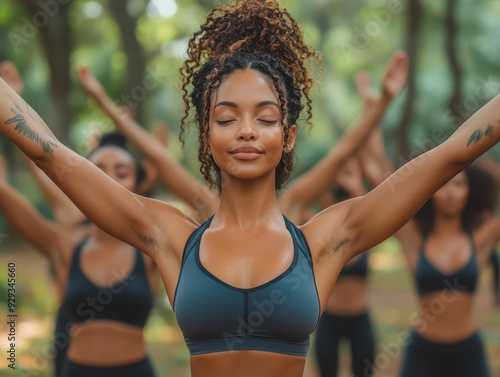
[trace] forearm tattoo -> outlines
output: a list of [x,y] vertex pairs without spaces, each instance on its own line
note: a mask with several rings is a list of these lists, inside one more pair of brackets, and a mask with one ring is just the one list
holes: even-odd
[[475,144],[476,143],[483,138],[483,136],[489,137],[491,138],[493,137],[493,133],[494,127],[493,127],[490,122],[484,131],[480,129],[475,130],[471,135],[467,143],[467,147],[471,144]]
[[[23,135],[27,137],[30,141],[34,141],[36,144],[40,145],[44,152],[50,154],[53,158],[53,147],[58,147],[57,143],[54,142],[41,137],[38,132],[30,127],[27,122],[25,118],[25,113],[17,103],[13,100],[14,107],[9,108],[11,109],[15,116],[9,119],[4,122],[4,125],[15,124],[14,130]],[[29,105],[25,103],[26,105],[26,113],[34,122],[35,120],[31,114]],[[52,138],[52,136],[43,132],[48,138]]]

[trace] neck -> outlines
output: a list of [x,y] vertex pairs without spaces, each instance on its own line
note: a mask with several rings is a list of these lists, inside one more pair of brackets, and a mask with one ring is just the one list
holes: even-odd
[[463,232],[461,215],[450,215],[436,214],[434,217],[434,227],[433,231],[439,233],[458,233]]
[[281,223],[283,221],[281,211],[279,207],[276,195],[274,174],[270,177],[265,177],[254,180],[239,180],[233,177],[227,180],[221,191],[220,204],[219,208],[214,219],[215,224],[220,223],[229,224],[238,228],[250,230],[276,221]]

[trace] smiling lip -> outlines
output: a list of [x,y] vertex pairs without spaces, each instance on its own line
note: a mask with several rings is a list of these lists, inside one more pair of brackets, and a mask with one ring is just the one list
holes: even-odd
[[252,147],[241,147],[233,150],[230,153],[232,156],[238,159],[246,160],[250,160],[258,158],[263,155],[263,151],[259,149]]

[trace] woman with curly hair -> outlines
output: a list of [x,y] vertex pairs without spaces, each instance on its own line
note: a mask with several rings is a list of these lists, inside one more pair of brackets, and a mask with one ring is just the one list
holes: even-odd
[[60,143],[39,116],[0,80],[0,109],[1,131],[35,161],[93,222],[110,234],[137,248],[152,258],[158,267],[190,353],[192,377],[209,376],[302,376],[311,333],[315,328],[340,271],[347,261],[392,235],[412,217],[431,195],[467,165],[496,144],[500,138],[500,97],[496,98],[477,113],[443,144],[410,164],[414,172],[402,169],[370,193],[327,208],[299,228],[282,215],[276,194],[290,174],[293,164],[293,150],[300,116],[305,106],[306,122],[312,118],[310,92],[314,81],[309,72],[307,63],[319,55],[304,43],[301,30],[291,15],[274,0],[242,0],[214,9],[189,42],[188,57],[182,70],[184,100],[187,106],[183,122],[184,129],[191,105],[195,107],[195,120],[199,133],[199,157],[204,178],[220,191],[220,204],[215,214],[201,225],[173,206],[134,194],[114,182],[92,164]]
[[[420,304],[419,313],[410,318],[414,330],[408,340],[401,373],[402,377],[430,376],[489,377],[488,365],[483,343],[473,314],[475,292],[481,270],[489,264],[499,238],[500,218],[495,216],[498,196],[498,183],[486,170],[475,164],[465,168],[434,194],[408,223],[395,234],[400,242],[415,282]],[[370,137],[363,161],[370,159],[369,176],[373,184],[384,182],[382,176],[393,170],[391,161],[386,156],[380,131],[376,130]],[[376,369],[374,365],[366,364],[367,370]]]

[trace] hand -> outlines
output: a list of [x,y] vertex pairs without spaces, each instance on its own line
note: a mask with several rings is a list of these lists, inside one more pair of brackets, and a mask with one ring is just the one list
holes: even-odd
[[382,94],[392,98],[399,94],[403,88],[406,82],[408,71],[408,67],[409,63],[407,54],[402,51],[397,51],[391,58],[387,66],[386,71],[382,79]]
[[17,94],[21,95],[24,90],[24,86],[23,81],[18,72],[14,64],[10,61],[5,61],[0,64],[0,76]]
[[92,151],[96,149],[98,147],[101,140],[103,136],[103,132],[102,131],[99,127],[95,127],[90,134],[86,142],[87,151]]
[[85,91],[90,95],[95,97],[101,95],[104,91],[104,90],[101,84],[91,73],[86,66],[81,66],[77,68],[77,73],[80,84]]
[[365,103],[369,105],[374,104],[378,101],[379,97],[378,93],[370,84],[370,79],[369,74],[365,71],[360,71],[356,76],[355,81],[358,92],[360,96],[364,99]]

